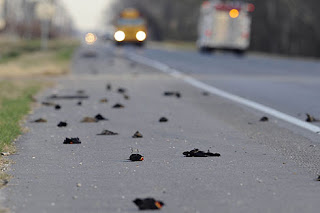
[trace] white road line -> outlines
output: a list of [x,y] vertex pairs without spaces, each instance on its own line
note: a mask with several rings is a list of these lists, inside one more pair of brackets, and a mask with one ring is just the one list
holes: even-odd
[[311,124],[294,117],[271,108],[258,103],[238,96],[219,89],[204,83],[189,76],[188,76],[177,70],[172,68],[165,64],[145,57],[134,54],[128,54],[128,58],[139,63],[155,68],[172,76],[176,78],[180,79],[189,84],[200,89],[230,100],[270,115],[287,122],[308,130],[315,133],[320,133],[320,127]]

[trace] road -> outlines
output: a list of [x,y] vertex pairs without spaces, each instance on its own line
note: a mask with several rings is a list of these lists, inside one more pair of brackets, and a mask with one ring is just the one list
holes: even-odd
[[[129,60],[128,55],[136,54],[159,61],[208,84],[269,106],[294,116],[300,113],[309,112],[315,115],[319,114],[319,103],[316,99],[316,91],[319,87],[319,63],[266,58],[254,56],[240,58],[227,54],[205,56],[192,52],[171,51],[152,49],[116,48],[103,45],[80,48],[74,58],[73,71],[71,75],[59,79],[55,88],[47,90],[38,97],[39,101],[54,101],[62,106],[61,110],[39,105],[28,118],[26,124],[29,130],[16,143],[18,153],[9,157],[16,163],[11,166],[10,174],[14,176],[6,188],[2,190],[3,204],[15,212],[137,212],[138,210],[132,202],[135,198],[153,197],[166,203],[161,212],[318,212],[320,205],[318,197],[320,184],[314,180],[319,172],[320,154],[319,135],[271,116],[269,122],[259,122],[260,118],[266,114],[213,94],[204,97],[203,91],[154,68]],[[46,98],[53,94],[64,95],[76,94],[77,90],[84,90],[89,97],[81,106],[77,105],[78,100],[51,100]],[[200,158],[184,158],[182,152],[193,148],[220,153],[222,157]],[[93,116],[100,113],[110,120],[96,123],[80,123],[81,119],[86,116]],[[127,162],[132,147],[146,158],[143,162]],[[65,137],[79,137],[83,144],[63,144]],[[126,100],[115,90],[119,87],[127,88],[130,99]],[[182,94],[181,98],[163,96],[163,91],[178,91]],[[105,129],[118,132],[116,136],[100,136],[96,135]],[[56,125],[60,121],[68,121],[68,127],[59,129]],[[34,123],[30,122],[40,117],[46,118],[48,123]],[[130,137],[138,130],[143,134],[144,138],[134,138]],[[116,103],[121,103],[126,107],[118,110],[111,107]],[[159,124],[158,119],[164,115],[170,122]],[[106,91],[106,83],[112,84],[112,91]],[[107,98],[109,103],[99,103],[101,98]]]
[[148,49],[143,52],[143,56],[162,62],[180,71],[196,78],[207,84],[212,85],[226,91],[257,102],[294,116],[298,117],[303,120],[306,118],[305,113],[309,113],[315,115],[320,115],[320,103],[319,99],[320,83],[320,61],[308,61],[280,58],[273,58],[254,55],[250,55],[245,57],[238,57],[234,54],[220,53],[213,55],[205,55],[190,51],[173,51],[154,49]]

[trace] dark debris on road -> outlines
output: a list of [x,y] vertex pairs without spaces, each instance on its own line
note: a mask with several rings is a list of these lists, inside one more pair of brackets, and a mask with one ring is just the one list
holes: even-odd
[[139,209],[140,210],[158,210],[162,208],[165,204],[161,201],[156,200],[153,198],[148,198],[142,199],[138,198],[134,200],[133,199],[133,203],[135,203]]
[[269,118],[265,116],[263,116],[260,120],[260,122],[265,122],[269,121]]
[[131,154],[129,158],[130,161],[143,161],[144,159],[144,157],[142,155],[138,154]]
[[165,117],[161,117],[159,120],[159,122],[168,122],[168,119]]
[[133,138],[143,138],[143,135],[138,131],[136,131],[132,137]]
[[124,108],[124,105],[123,105],[119,103],[115,104],[112,108]]
[[66,138],[63,143],[64,144],[81,144],[81,142],[79,138]]
[[100,133],[96,135],[118,135],[118,133],[108,130],[104,130]]
[[37,119],[31,122],[36,123],[45,123],[48,121],[46,119],[40,118],[38,119]]
[[56,106],[55,104],[55,109],[58,110],[62,109],[61,108],[61,106],[57,104]]
[[187,151],[183,152],[183,155],[185,155],[185,157],[219,157],[222,156],[218,153],[212,153],[208,150],[207,152],[201,151],[198,149],[194,149],[190,151]]
[[83,123],[95,123],[99,121],[95,118],[91,117],[85,117],[80,121]]
[[95,117],[96,120],[100,121],[105,120],[109,120],[107,119],[103,116],[101,114],[97,114]]
[[66,122],[60,121],[62,122],[59,122],[57,126],[60,127],[66,127],[67,126],[67,122]]
[[50,96],[47,98],[52,99],[88,99],[89,97],[90,96],[84,95],[60,95],[62,96],[56,95],[55,94]]
[[320,119],[318,119],[314,117],[307,113],[306,112],[307,119],[306,117],[306,122],[311,122],[309,123],[315,122],[319,122],[320,120]]
[[177,96],[175,97],[179,98],[181,97],[181,93],[177,91],[166,91],[162,94],[165,96]]
[[121,94],[122,94],[126,93],[127,89],[123,88],[119,87],[121,88],[118,88],[117,92]]

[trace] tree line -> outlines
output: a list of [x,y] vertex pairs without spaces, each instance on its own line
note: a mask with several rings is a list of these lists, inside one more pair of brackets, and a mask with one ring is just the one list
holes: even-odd
[[[5,23],[5,25],[0,28],[0,33],[5,33],[23,38],[30,39],[39,38],[41,35],[41,20],[37,17],[36,10],[37,5],[43,1],[35,0],[0,0],[0,22]],[[73,27],[73,22],[68,12],[61,3],[57,0],[48,0],[54,6],[55,10],[54,16],[50,18],[49,23],[49,36],[52,38],[67,36],[70,36],[74,32]]]
[[[319,7],[320,1],[316,0],[247,0],[255,5],[255,10],[252,14],[251,44],[250,49],[254,51],[259,51],[291,55],[313,56],[320,57],[320,24],[318,23],[320,19]],[[155,40],[172,40],[195,41],[197,37],[197,28],[200,6],[203,2],[203,0],[142,0],[116,0],[112,5],[114,16],[124,8],[131,7],[138,8],[148,21],[151,37]]]

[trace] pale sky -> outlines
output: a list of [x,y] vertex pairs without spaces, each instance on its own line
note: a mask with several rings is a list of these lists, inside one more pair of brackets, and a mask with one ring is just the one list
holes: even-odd
[[65,7],[70,13],[76,26],[76,28],[84,31],[88,31],[92,30],[101,29],[103,24],[102,14],[103,12],[113,0],[60,0],[65,6]]

